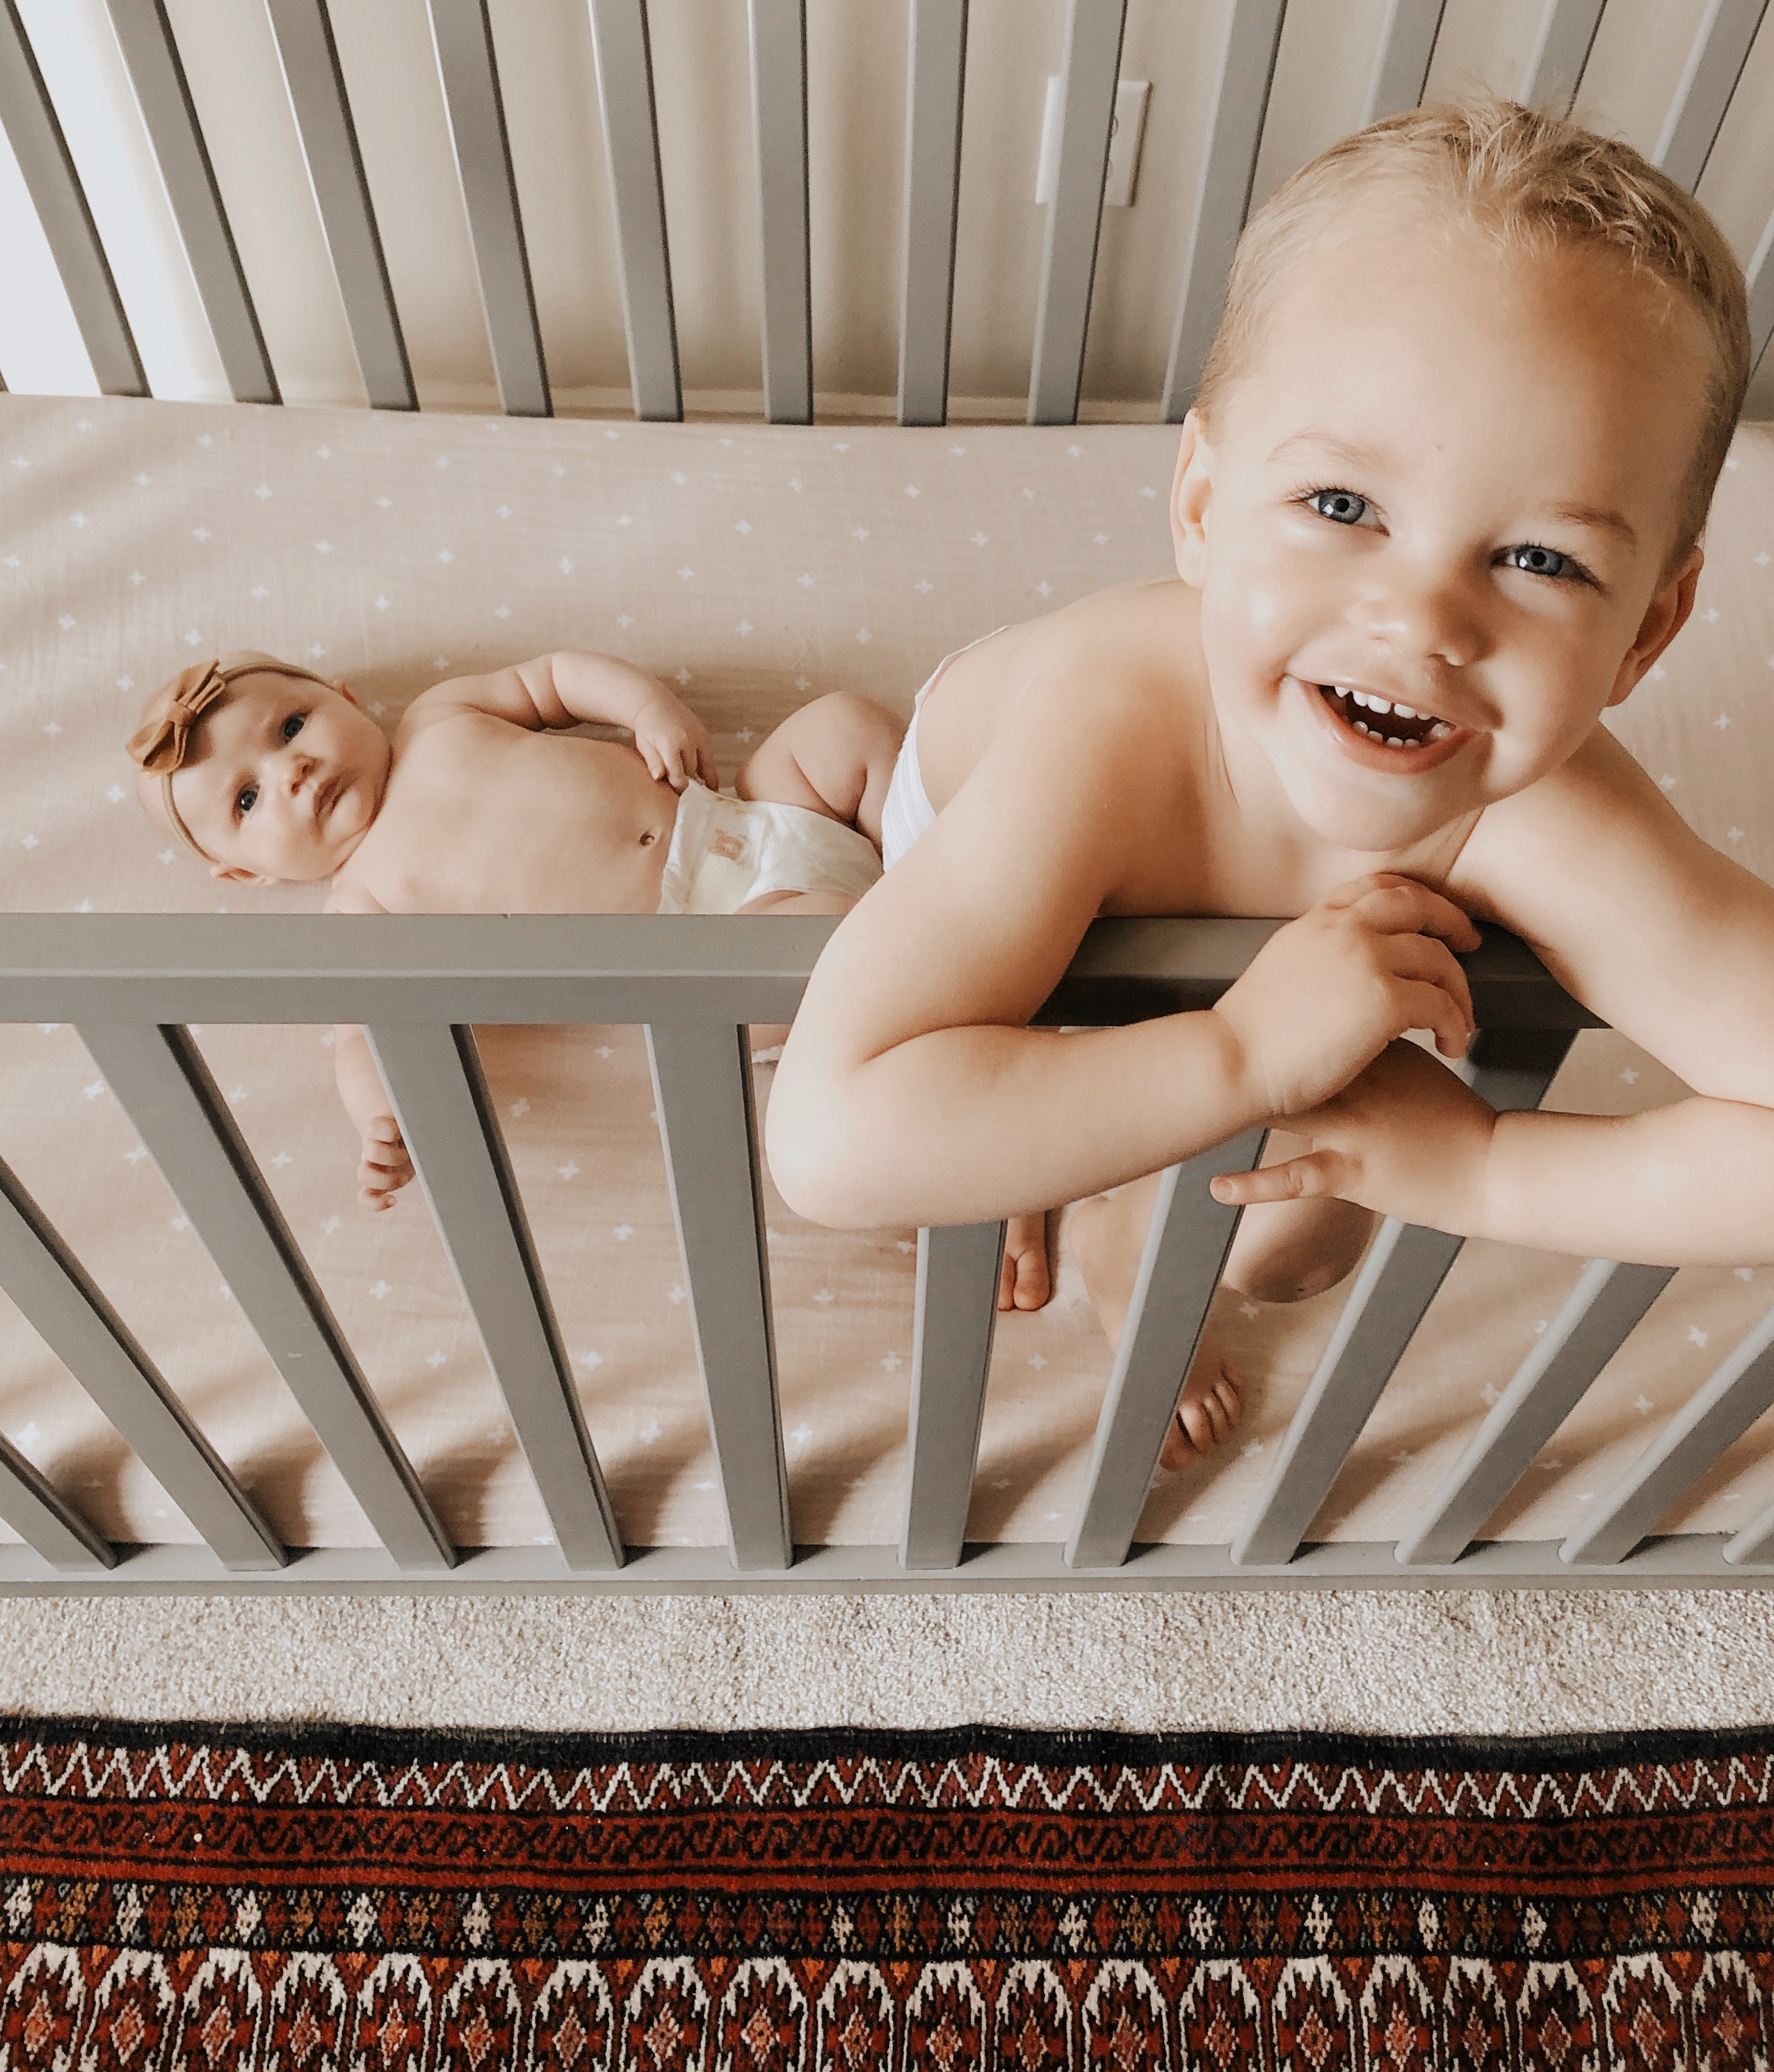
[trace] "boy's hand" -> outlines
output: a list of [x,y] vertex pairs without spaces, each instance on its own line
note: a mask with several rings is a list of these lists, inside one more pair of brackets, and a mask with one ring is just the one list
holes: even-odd
[[359,1202],[372,1211],[381,1211],[394,1207],[394,1195],[415,1178],[414,1170],[396,1123],[392,1116],[384,1115],[371,1120],[363,1131],[359,1174]]
[[1412,879],[1381,872],[1350,881],[1275,934],[1213,1010],[1230,1026],[1239,1043],[1257,1110],[1296,1127],[1297,1117],[1346,1085],[1390,1043],[1411,1029],[1431,1029],[1443,1056],[1462,1057],[1474,1027],[1470,992],[1453,951],[1475,951],[1481,938],[1469,919],[1449,900]]
[[719,782],[710,738],[702,722],[676,697],[663,693],[635,713],[632,727],[634,746],[644,759],[651,775],[681,792],[692,779],[697,779],[712,790],[719,790]]
[[1289,1116],[1287,1128],[1312,1141],[1312,1151],[1271,1167],[1218,1175],[1209,1186],[1215,1199],[1234,1207],[1331,1194],[1411,1223],[1467,1235],[1478,1226],[1495,1112],[1451,1071],[1415,1043],[1394,1041],[1347,1086],[1310,1111]]

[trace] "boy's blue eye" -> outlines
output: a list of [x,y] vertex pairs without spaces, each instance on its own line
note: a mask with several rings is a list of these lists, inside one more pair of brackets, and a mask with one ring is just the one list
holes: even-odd
[[243,816],[250,812],[256,803],[258,794],[258,787],[253,784],[243,787],[234,804],[236,815]]
[[1322,490],[1312,493],[1306,500],[1308,506],[1319,515],[1334,522],[1348,525],[1357,524],[1365,515],[1369,508],[1367,500],[1353,492],[1340,490]]
[[1563,575],[1570,565],[1569,557],[1557,551],[1529,544],[1509,549],[1505,557],[1506,565],[1538,575],[1555,578]]
[[298,713],[291,714],[284,722],[281,730],[282,738],[286,742],[294,738],[302,730],[305,720],[305,714]]

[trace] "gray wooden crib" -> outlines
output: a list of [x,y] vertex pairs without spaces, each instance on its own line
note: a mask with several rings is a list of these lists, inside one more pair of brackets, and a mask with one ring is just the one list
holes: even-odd
[[[1670,1280],[1672,1270],[1591,1261],[1434,1497],[1398,1543],[1306,1542],[1322,1502],[1460,1250],[1460,1240],[1388,1223],[1370,1249],[1259,1499],[1229,1547],[1135,1544],[1149,1481],[1237,1221],[1206,1194],[1207,1175],[1261,1154],[1259,1132],[1167,1174],[1069,1537],[1055,1544],[966,1544],[1004,1233],[997,1224],[920,1233],[908,1479],[898,1546],[796,1546],[785,1467],[746,1025],[789,1018],[831,923],[620,918],[25,915],[0,918],[0,1021],[73,1023],[381,1543],[375,1550],[285,1547],[16,1176],[0,1166],[0,1283],[203,1537],[203,1546],[112,1544],[11,1445],[0,1440],[0,1514],[24,1544],[0,1548],[0,1589],[880,1589],[1758,1582],[1774,1560],[1774,1505],[1733,1535],[1654,1535],[1658,1519],[1774,1400],[1774,1313],[1739,1343],[1563,1544],[1482,1539],[1487,1519]],[[450,1544],[189,1033],[190,1024],[325,1022],[364,1025],[554,1536],[552,1547],[470,1548]],[[724,1548],[622,1547],[475,1049],[474,1023],[643,1024],[729,1540]],[[1030,423],[1066,426],[1078,412],[1127,0],[1071,0],[1027,408]],[[552,408],[487,0],[429,0],[429,20],[503,407],[532,416]],[[897,417],[938,426],[947,414],[967,0],[910,0]],[[325,0],[265,0],[368,401],[410,410],[417,397]],[[635,416],[684,415],[645,0],[589,0]],[[813,419],[805,0],[750,0],[749,35],[762,240],[762,415],[774,423]],[[106,0],[226,376],[237,401],[276,403],[280,395],[163,0]],[[1177,209],[1187,252],[1160,409],[1182,416],[1212,335],[1263,141],[1286,0],[1237,0],[1229,7],[1201,176]],[[146,395],[141,358],[17,0],[0,0],[0,113],[101,388]],[[1103,1026],[1211,1005],[1279,923],[1098,922],[1040,1019]],[[1501,1109],[1538,1106],[1579,1030],[1600,1026],[1513,939],[1494,931],[1472,964],[1476,1091]],[[1675,87],[1657,154],[1675,178],[1698,183],[1760,29],[1767,0],[1708,0]],[[1429,77],[1444,0],[1390,0],[1371,58],[1365,116],[1414,104]],[[1547,0],[1520,56],[1523,97],[1568,106],[1597,33],[1604,0]],[[1774,218],[1749,266],[1757,348],[1774,329]]]

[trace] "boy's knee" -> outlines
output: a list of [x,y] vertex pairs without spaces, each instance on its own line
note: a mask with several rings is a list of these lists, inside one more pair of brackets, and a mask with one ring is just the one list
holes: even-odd
[[1223,1280],[1232,1290],[1265,1303],[1283,1304],[1308,1300],[1341,1284],[1360,1261],[1378,1219],[1367,1211],[1338,1200],[1316,1200],[1271,1205],[1246,1211],[1226,1264]]
[[1353,1270],[1354,1258],[1320,1258],[1303,1264],[1287,1256],[1268,1256],[1228,1264],[1225,1284],[1234,1292],[1264,1304],[1281,1305],[1308,1300],[1337,1285]]

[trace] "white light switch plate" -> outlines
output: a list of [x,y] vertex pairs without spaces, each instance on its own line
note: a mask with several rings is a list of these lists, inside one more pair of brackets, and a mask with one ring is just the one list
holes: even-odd
[[[1123,80],[1118,84],[1103,201],[1104,207],[1126,207],[1132,205],[1151,83]],[[1053,201],[1057,185],[1062,124],[1062,80],[1049,76],[1035,197],[1037,204]]]

